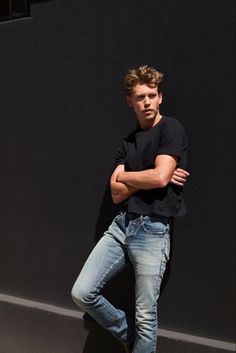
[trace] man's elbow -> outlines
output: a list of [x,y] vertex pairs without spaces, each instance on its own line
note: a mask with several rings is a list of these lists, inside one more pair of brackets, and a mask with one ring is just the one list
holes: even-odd
[[169,184],[170,180],[171,179],[163,175],[159,175],[158,184],[158,188],[164,188]]
[[112,199],[112,200],[114,204],[118,204],[122,202],[122,200],[119,194],[113,194],[111,195]]

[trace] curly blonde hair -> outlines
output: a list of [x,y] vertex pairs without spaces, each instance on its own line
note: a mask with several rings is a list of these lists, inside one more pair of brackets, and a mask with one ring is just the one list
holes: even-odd
[[159,94],[162,90],[161,85],[163,78],[164,74],[158,71],[152,67],[146,66],[148,65],[144,65],[142,66],[141,66],[137,69],[130,69],[125,77],[124,81],[125,85],[125,89],[127,96],[131,96],[133,91],[133,87],[134,87],[138,84],[145,84],[149,86],[157,87],[157,90]]

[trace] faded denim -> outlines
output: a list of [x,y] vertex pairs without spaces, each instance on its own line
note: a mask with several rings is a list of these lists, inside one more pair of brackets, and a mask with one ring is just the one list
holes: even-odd
[[[169,228],[168,219],[165,217],[157,217],[141,216],[120,212],[114,219],[111,225],[97,244],[88,258],[72,289],[72,297],[75,302],[80,308],[88,313],[99,323],[110,332],[122,343],[134,341],[133,353],[156,353],[157,325],[157,300],[159,296],[161,282],[169,256],[170,246]],[[100,294],[101,288],[114,276],[130,264],[131,263],[134,269],[136,283],[135,288],[136,311],[135,322],[135,331],[130,327],[128,318],[125,312],[116,308]]]

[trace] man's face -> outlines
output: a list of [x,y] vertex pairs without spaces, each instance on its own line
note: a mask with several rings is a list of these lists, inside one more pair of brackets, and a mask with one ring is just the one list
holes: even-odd
[[158,87],[148,86],[144,84],[137,84],[133,89],[133,93],[131,97],[127,97],[127,101],[129,105],[133,108],[136,114],[140,124],[142,128],[149,128],[156,124],[160,119],[159,107],[162,101],[162,97],[161,93],[158,93],[157,88]]

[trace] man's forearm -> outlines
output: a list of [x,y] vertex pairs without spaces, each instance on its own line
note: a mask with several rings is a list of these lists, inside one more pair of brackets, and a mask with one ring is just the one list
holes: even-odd
[[120,172],[117,176],[117,181],[125,184],[130,186],[145,190],[147,190],[155,188],[162,188],[166,186],[167,184],[165,181],[158,172],[154,169],[149,169],[149,170],[134,172]]
[[127,172],[123,170],[119,170],[116,176],[116,181],[121,182],[133,187],[144,190],[148,190],[158,188],[165,188],[170,181],[176,167],[176,157],[168,155],[160,155],[156,157],[155,163],[155,167],[153,169],[149,169],[140,171],[131,171]]
[[115,181],[111,181],[110,186],[111,190],[111,194],[113,202],[117,204],[122,202],[127,199],[138,191],[138,189],[120,182]]

